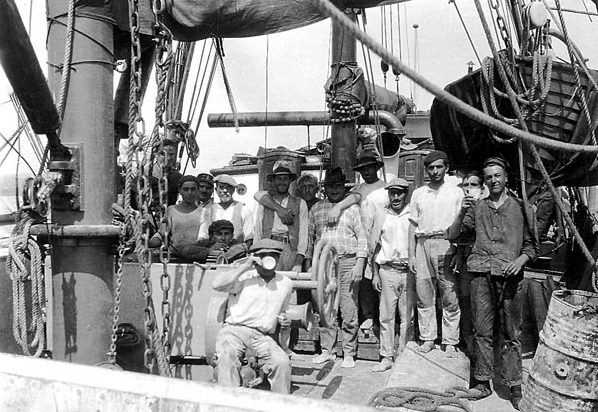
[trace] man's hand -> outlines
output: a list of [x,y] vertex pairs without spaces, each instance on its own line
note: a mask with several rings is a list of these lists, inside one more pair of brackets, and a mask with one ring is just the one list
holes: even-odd
[[522,269],[529,259],[528,255],[522,255],[511,262],[503,268],[503,273],[505,277],[509,277],[514,276],[521,272]]
[[380,293],[381,291],[381,279],[378,273],[375,273],[374,275],[373,273],[372,284],[373,289]]
[[416,273],[417,272],[416,267],[416,259],[414,255],[413,257],[409,257],[408,261],[408,265],[409,269],[412,273]]
[[226,243],[218,242],[213,245],[210,248],[211,251],[221,251],[225,252],[228,251],[229,247]]
[[357,283],[361,281],[363,275],[365,262],[365,258],[358,258],[355,265],[352,270],[352,274],[351,277],[352,283]]
[[342,212],[342,210],[338,202],[329,210],[328,215],[327,223],[329,226],[333,226],[337,224],[339,219]]
[[451,257],[450,264],[450,268],[454,270],[452,271],[456,274],[460,274],[460,269],[463,263],[463,257],[461,251],[457,251],[457,253],[453,254]]
[[468,195],[464,197],[461,202],[461,210],[464,211],[475,205],[476,201],[477,200],[473,197]]
[[294,272],[298,272],[301,273],[302,271],[302,265],[300,264],[296,264],[292,267],[292,271]]
[[281,206],[280,206],[276,208],[276,211],[283,224],[288,225],[292,225],[294,222],[294,212],[285,208]]
[[291,325],[291,320],[286,313],[287,312],[281,313],[283,314],[278,315],[278,319],[279,323],[282,328],[289,328]]

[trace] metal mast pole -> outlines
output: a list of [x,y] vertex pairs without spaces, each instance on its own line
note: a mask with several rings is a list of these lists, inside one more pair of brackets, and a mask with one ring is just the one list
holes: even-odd
[[[356,128],[354,122],[343,122],[339,123],[332,123],[331,128],[332,151],[331,152],[331,167],[341,167],[346,175],[349,181],[354,181],[355,172],[350,168],[355,165],[356,159]],[[338,23],[332,19],[332,64],[343,62],[356,62],[356,39]],[[351,20],[356,21],[356,16],[353,9],[346,9],[345,12]]]
[[[114,248],[116,238],[111,221],[111,205],[116,199],[114,183],[116,166],[113,132],[113,23],[108,11],[101,1],[99,6],[79,7],[76,11],[70,82],[60,137],[62,141],[74,153],[71,162],[50,161],[49,169],[61,172],[65,179],[67,191],[75,196],[58,197],[64,201],[52,202],[52,221],[62,227],[61,235],[51,237],[52,250],[53,304],[53,355],[55,359],[85,364],[94,364],[106,360],[110,344],[113,303]],[[67,28],[68,0],[47,0],[48,25],[48,41],[49,82],[55,101],[59,101]]]

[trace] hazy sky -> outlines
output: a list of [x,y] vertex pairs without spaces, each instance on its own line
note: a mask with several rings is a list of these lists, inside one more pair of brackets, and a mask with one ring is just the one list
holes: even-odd
[[[323,87],[328,74],[330,43],[330,20],[289,32],[247,39],[224,39],[225,63],[238,111],[266,111],[325,110]],[[417,24],[418,67],[421,73],[436,84],[443,87],[466,73],[468,61],[477,61],[454,7],[445,0],[414,0],[400,5],[402,26],[403,60],[414,67],[415,31],[412,25]],[[216,76],[204,118],[197,137],[201,152],[197,172],[227,164],[234,152],[256,153],[259,145],[271,147],[282,145],[292,148],[297,148],[307,143],[307,127],[268,128],[266,142],[264,128],[244,128],[238,134],[232,129],[209,129],[206,123],[207,113],[230,112],[221,76],[219,71]],[[596,46],[597,19],[589,20],[586,16],[566,14],[566,20],[571,36],[589,60],[589,67],[598,67],[598,50]],[[488,55],[488,49],[475,8],[472,0],[456,0],[481,57]],[[32,38],[42,64],[45,69],[45,19],[44,2],[35,1],[33,7]],[[7,137],[14,132],[17,124],[8,104],[1,104],[0,109],[0,132]],[[380,8],[367,10],[368,32],[380,40]],[[428,110],[432,102],[432,95],[416,89],[414,95],[419,110]],[[147,121],[151,124],[154,95],[151,89],[147,95],[144,110]],[[383,81],[378,58],[372,54],[373,68],[377,84],[383,85]],[[563,7],[583,10],[583,0],[562,0]],[[27,27],[29,23],[29,1],[19,0],[19,5]],[[0,77],[0,104],[9,99],[5,92],[6,82],[2,73]],[[409,80],[403,78],[400,85],[400,93],[410,96],[412,90]],[[11,160],[3,165],[0,175],[14,173],[14,155]],[[311,142],[322,139],[322,129],[311,128]],[[266,108],[266,60],[268,60],[268,103]],[[387,82],[388,88],[395,89],[394,77],[391,73]],[[358,58],[362,66],[363,56],[358,45]],[[398,44],[398,36],[395,22],[394,38]],[[588,1],[589,10],[595,11],[595,6]],[[559,45],[560,56],[567,57]]]

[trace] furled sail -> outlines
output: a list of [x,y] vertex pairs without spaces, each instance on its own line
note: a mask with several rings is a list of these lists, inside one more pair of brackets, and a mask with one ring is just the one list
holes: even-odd
[[[529,131],[539,136],[559,141],[587,145],[596,145],[598,109],[598,91],[594,90],[584,72],[580,73],[581,85],[577,86],[572,66],[555,61],[546,73],[550,78],[534,82],[547,88],[542,92],[538,91],[533,96],[528,94],[535,104],[524,110],[526,123]],[[510,163],[512,176],[518,179],[518,155],[517,144],[507,136],[492,132],[486,127],[471,120],[454,109],[435,99],[432,106],[430,124],[435,147],[447,152],[452,170],[479,169],[486,158],[500,154]],[[539,152],[554,184],[558,186],[589,186],[598,185],[598,160],[594,154],[574,153],[538,147]],[[488,100],[488,88],[484,84],[480,69],[448,85],[445,89],[468,104],[479,109],[493,108],[493,115],[507,120],[515,118],[507,97],[496,95],[492,104]],[[517,58],[517,66],[523,82],[517,86],[522,90],[533,90],[532,65],[530,58]],[[523,155],[529,184],[538,185],[543,181],[531,154],[524,150]],[[578,97],[582,93],[585,97],[593,125],[589,126]],[[504,93],[504,85],[497,79],[495,87]],[[598,71],[590,70],[592,77],[598,82]],[[495,71],[494,79],[500,77]]]
[[[250,37],[290,30],[318,22],[326,18],[321,13],[306,0],[167,0],[164,17],[164,21],[177,40],[188,41],[194,41],[213,36],[226,38],[233,37]],[[331,0],[340,7],[357,8],[363,8],[403,2],[408,0],[344,0]]]

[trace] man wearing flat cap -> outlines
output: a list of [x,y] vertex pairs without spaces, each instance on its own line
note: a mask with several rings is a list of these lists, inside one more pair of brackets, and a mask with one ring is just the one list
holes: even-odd
[[400,337],[399,352],[405,347],[412,314],[408,314],[408,288],[412,290],[414,286],[414,275],[408,271],[409,221],[409,206],[407,200],[409,189],[409,183],[401,178],[395,178],[386,184],[385,188],[388,197],[389,205],[375,215],[369,243],[373,256],[372,270],[373,274],[373,288],[380,293],[380,350],[381,362],[372,369],[373,372],[382,372],[392,367],[395,354],[395,314],[398,308],[400,319]]
[[459,333],[460,312],[454,275],[450,265],[455,249],[447,238],[447,230],[459,213],[463,196],[462,190],[456,186],[444,181],[449,166],[446,154],[442,151],[432,150],[424,158],[424,163],[430,182],[414,191],[410,204],[409,269],[415,273],[416,283],[418,319],[421,344],[419,350],[425,354],[435,348],[434,341],[438,338],[436,313],[436,292],[440,292],[442,305],[442,343],[445,347],[445,352],[448,357],[456,356],[456,346],[459,342]]
[[[502,339],[501,351],[502,377],[510,387],[510,400],[514,408],[518,410],[521,399],[522,366],[520,337],[522,320],[520,295],[524,276],[523,269],[526,263],[536,257],[538,252],[538,243],[533,230],[535,219],[532,212],[520,200],[510,196],[506,187],[507,179],[507,165],[504,159],[495,157],[485,160],[483,168],[484,181],[489,190],[489,196],[476,201],[472,196],[467,196],[463,199],[460,211],[453,225],[449,228],[448,235],[450,239],[456,239],[462,236],[475,235],[474,245],[467,260],[467,266],[471,279],[471,301],[474,331],[473,372],[472,392],[480,398],[488,397],[492,392],[489,381],[494,377],[493,363],[494,357],[494,326],[499,324],[499,333]],[[498,315],[498,322],[494,321]]]
[[214,279],[212,285],[215,290],[229,294],[226,318],[224,326],[218,333],[216,344],[218,383],[225,386],[240,386],[240,376],[241,360],[249,348],[254,352],[262,369],[268,378],[272,392],[289,393],[291,381],[291,363],[289,357],[273,338],[279,324],[286,327],[291,326],[286,314],[293,289],[291,280],[275,271],[276,262],[279,258],[284,245],[280,242],[270,239],[261,239],[253,244],[250,250],[252,254],[247,261],[232,270],[218,274]]
[[221,220],[224,219],[232,222],[234,229],[234,238],[237,243],[245,243],[250,247],[253,240],[253,232],[254,228],[252,212],[244,203],[234,200],[234,193],[237,187],[237,182],[233,177],[227,174],[222,174],[215,177],[214,180],[216,187],[216,192],[220,201],[211,205],[211,221]]
[[[341,326],[344,358],[341,367],[346,368],[351,368],[355,366],[354,357],[357,351],[357,340],[359,324],[358,315],[358,293],[367,255],[367,238],[361,219],[361,214],[357,205],[353,205],[343,211],[334,225],[328,222],[329,210],[345,198],[345,190],[346,178],[341,168],[337,167],[327,171],[324,183],[326,198],[314,205],[309,214],[309,235],[313,242],[309,242],[310,247],[308,251],[307,258],[311,261],[313,249],[312,245],[316,244],[320,239],[324,239],[335,248],[339,256],[339,279],[340,309],[342,320]],[[314,358],[313,362],[317,364],[326,362],[335,358],[333,350],[337,341],[338,328],[335,315],[332,327],[320,329],[320,342],[322,349],[322,353]]]
[[[274,163],[272,172],[268,174],[268,178],[272,180],[273,191],[264,194],[270,201],[269,206],[265,207],[261,198],[256,198],[259,203],[256,213],[254,236],[254,241],[262,239],[271,239],[283,242],[285,246],[280,258],[277,270],[291,270],[300,272],[302,264],[308,245],[308,211],[306,201],[289,193],[290,184],[297,176],[290,161],[286,160],[279,160]],[[291,212],[291,221],[286,223],[282,221],[276,208]]]

